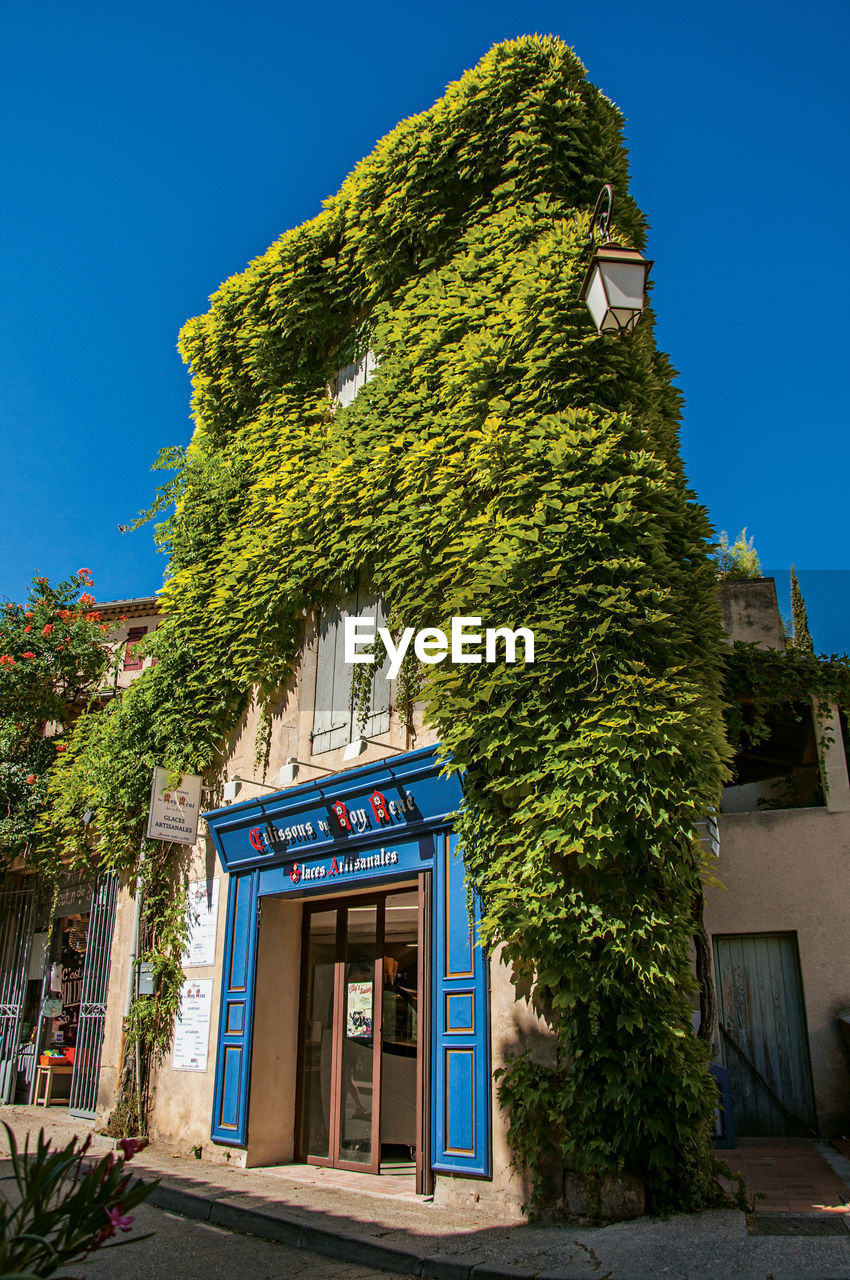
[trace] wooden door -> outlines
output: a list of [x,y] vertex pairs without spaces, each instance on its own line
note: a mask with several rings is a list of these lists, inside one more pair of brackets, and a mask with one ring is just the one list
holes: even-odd
[[809,1136],[816,1131],[816,1125],[807,1028],[796,937],[794,933],[719,936],[713,939],[715,961],[722,1061],[729,1071],[736,1134],[740,1136]]

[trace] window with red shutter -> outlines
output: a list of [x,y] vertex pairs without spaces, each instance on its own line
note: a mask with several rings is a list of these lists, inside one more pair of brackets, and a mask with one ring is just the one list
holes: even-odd
[[140,670],[143,665],[143,659],[133,648],[147,633],[147,627],[133,627],[128,630],[128,636],[126,642],[123,667],[124,671]]

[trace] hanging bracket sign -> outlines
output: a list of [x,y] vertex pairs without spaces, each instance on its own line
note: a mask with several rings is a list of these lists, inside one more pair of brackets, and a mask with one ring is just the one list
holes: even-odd
[[182,774],[177,787],[169,787],[170,771],[161,767],[154,767],[147,830],[147,838],[192,845],[197,842],[202,780],[200,775]]

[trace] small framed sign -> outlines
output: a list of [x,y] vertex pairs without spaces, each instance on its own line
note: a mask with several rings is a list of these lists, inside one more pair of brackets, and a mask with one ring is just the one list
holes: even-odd
[[154,767],[147,830],[148,838],[191,845],[197,841],[200,809],[202,779],[200,775],[182,774],[177,787],[169,786],[170,771],[161,767]]

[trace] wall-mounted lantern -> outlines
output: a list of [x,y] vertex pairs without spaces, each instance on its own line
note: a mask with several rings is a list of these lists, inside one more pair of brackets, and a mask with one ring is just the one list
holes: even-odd
[[[633,331],[645,307],[646,282],[652,263],[637,250],[623,247],[611,240],[609,231],[613,197],[613,184],[606,184],[599,194],[591,221],[591,247],[595,250],[580,291],[580,298],[586,302],[599,332],[623,335]],[[596,240],[597,225],[600,232],[601,242],[597,247]],[[607,208],[602,208],[607,199]]]

